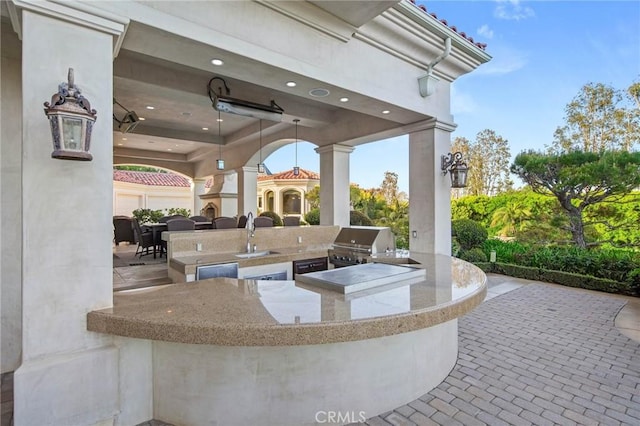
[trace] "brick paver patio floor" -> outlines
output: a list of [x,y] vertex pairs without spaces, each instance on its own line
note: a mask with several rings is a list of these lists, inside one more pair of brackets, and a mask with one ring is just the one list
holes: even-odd
[[590,292],[552,285],[532,283],[487,301],[459,321],[460,346],[458,363],[445,381],[432,391],[406,405],[367,421],[367,425],[492,425],[640,425],[640,344],[620,334],[614,326],[614,318],[626,301],[602,293]]

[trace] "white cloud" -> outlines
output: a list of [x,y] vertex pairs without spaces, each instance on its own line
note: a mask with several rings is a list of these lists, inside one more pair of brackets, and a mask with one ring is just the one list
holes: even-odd
[[509,47],[497,45],[491,52],[492,59],[487,63],[479,67],[473,74],[496,75],[502,75],[514,72],[525,67],[528,62],[528,58],[526,52],[519,51]]
[[517,21],[530,18],[535,16],[534,10],[530,7],[521,5],[519,0],[496,0],[497,5],[494,11],[494,16],[499,19],[511,20],[515,20]]
[[462,93],[457,90],[456,89],[455,85],[452,85],[451,90],[451,111],[453,115],[468,113],[472,113],[476,111],[478,107],[477,103],[475,101],[471,95],[467,93]]
[[488,39],[492,39],[494,35],[494,33],[492,29],[490,29],[488,25],[484,23],[477,31],[478,35],[484,36]]

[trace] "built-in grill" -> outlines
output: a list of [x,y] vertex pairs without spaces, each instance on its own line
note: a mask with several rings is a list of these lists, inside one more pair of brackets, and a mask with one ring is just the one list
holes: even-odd
[[328,250],[329,261],[335,268],[360,264],[370,263],[372,254],[383,253],[388,250],[395,250],[395,238],[389,227],[347,227],[341,229],[333,243],[332,248]]

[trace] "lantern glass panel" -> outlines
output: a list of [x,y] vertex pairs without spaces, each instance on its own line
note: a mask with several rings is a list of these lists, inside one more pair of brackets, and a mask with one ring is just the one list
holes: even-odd
[[63,143],[64,149],[73,150],[83,150],[82,132],[83,120],[79,118],[72,117],[68,117],[62,116],[63,130]]

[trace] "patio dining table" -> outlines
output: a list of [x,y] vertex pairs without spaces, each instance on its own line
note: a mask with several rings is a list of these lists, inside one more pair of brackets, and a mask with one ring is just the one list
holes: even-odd
[[[154,242],[153,249],[153,256],[155,260],[157,254],[156,247],[162,243],[161,238],[161,233],[168,230],[167,223],[152,223],[143,225],[148,228],[152,231],[152,237]],[[212,222],[195,222],[195,229],[197,230],[212,229]],[[159,254],[162,255],[162,248]]]

